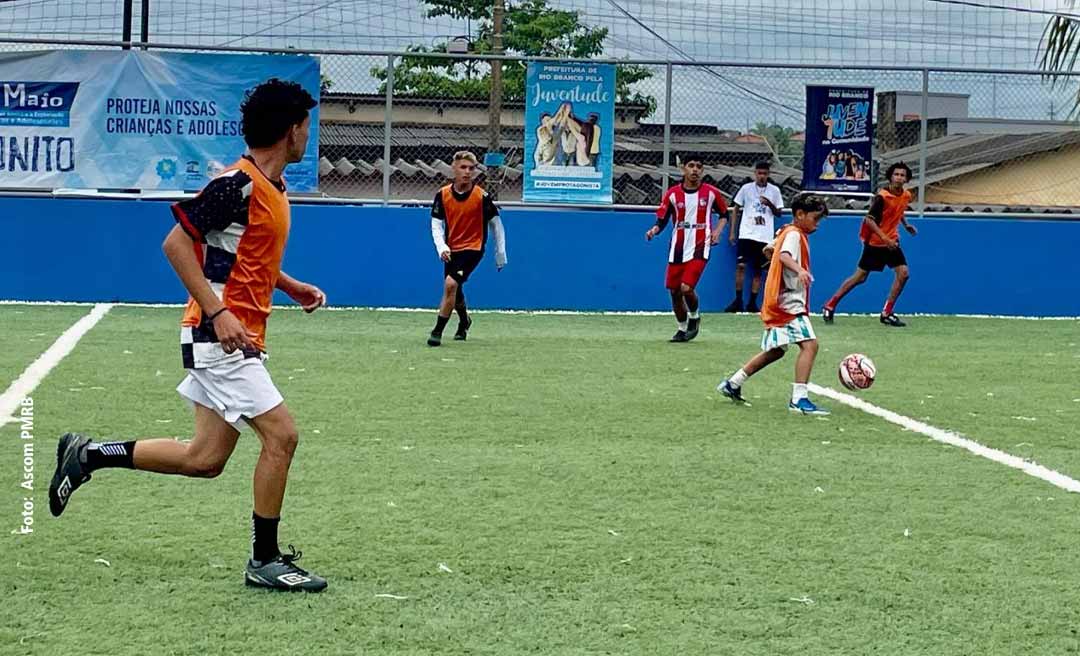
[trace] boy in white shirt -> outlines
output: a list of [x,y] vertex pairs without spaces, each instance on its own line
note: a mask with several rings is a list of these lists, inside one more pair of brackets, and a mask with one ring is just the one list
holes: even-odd
[[735,275],[735,299],[724,312],[740,312],[744,310],[743,297],[744,280],[747,268],[753,269],[750,298],[744,309],[748,312],[758,312],[757,299],[760,290],[763,271],[770,262],[763,252],[765,248],[773,239],[776,219],[780,217],[784,206],[781,191],[777,186],[769,183],[770,163],[762,160],[755,165],[755,180],[742,186],[734,198],[735,211],[729,234],[730,245],[737,245],[737,263]]

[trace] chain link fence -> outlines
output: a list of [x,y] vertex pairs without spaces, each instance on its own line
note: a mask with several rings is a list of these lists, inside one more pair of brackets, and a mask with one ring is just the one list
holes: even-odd
[[[805,91],[807,85],[871,86],[875,89],[873,158],[860,173],[880,184],[885,169],[894,162],[905,162],[914,170],[913,188],[921,190],[920,209],[965,212],[1076,212],[1080,206],[1080,131],[1075,112],[1079,77],[1065,75],[1052,80],[1037,72],[960,71],[917,68],[845,69],[817,66],[704,65],[700,63],[619,60],[619,75],[634,76],[617,101],[613,167],[614,202],[619,205],[652,206],[664,188],[678,180],[681,155],[692,152],[705,159],[707,180],[729,195],[752,178],[755,161],[771,161],[773,180],[789,198],[803,186],[802,156],[807,126]],[[323,80],[320,113],[320,192],[324,197],[383,202],[427,202],[449,178],[452,154],[469,149],[481,159],[491,149],[506,154],[505,166],[480,169],[481,181],[505,203],[521,201],[524,168],[526,59],[502,59],[503,85],[501,113],[491,114],[491,58],[420,53],[356,53],[311,51],[320,58]],[[829,198],[836,208],[862,209],[868,200],[853,194]],[[61,45],[0,42],[0,51],[53,48]],[[160,47],[136,42],[132,47]]]

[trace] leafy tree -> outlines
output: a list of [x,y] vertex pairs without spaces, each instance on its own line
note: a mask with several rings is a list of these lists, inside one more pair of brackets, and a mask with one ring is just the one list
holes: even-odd
[[[1075,68],[1080,52],[1080,19],[1060,14],[1050,19],[1041,38],[1038,62],[1041,69],[1045,71],[1054,83],[1069,83],[1077,78],[1065,77],[1056,74],[1072,72]],[[1071,116],[1076,116],[1080,111],[1080,89],[1078,89]],[[1067,6],[1071,8],[1076,5],[1075,0],[1068,0]]]
[[[607,28],[585,26],[576,12],[550,8],[545,0],[522,0],[508,3],[503,20],[503,44],[506,54],[528,57],[589,58],[602,54]],[[490,66],[485,62],[473,60],[455,60],[405,55],[394,64],[394,93],[422,97],[483,99],[490,96]],[[447,17],[475,22],[479,27],[472,49],[475,54],[490,54],[492,50],[493,21],[491,0],[424,0],[428,17]],[[652,76],[652,71],[643,66],[619,64],[616,82],[616,102],[646,105],[650,114],[657,107],[655,98],[632,90],[633,85]],[[526,66],[521,62],[503,62],[503,100],[525,101]],[[414,53],[446,52],[445,44],[431,48],[415,45],[407,49]],[[385,67],[375,67],[371,73],[381,81],[380,92],[385,92],[387,72]]]
[[778,156],[802,156],[803,146],[792,139],[797,130],[790,127],[786,127],[775,124],[769,125],[763,122],[758,122],[750,133],[763,137]]

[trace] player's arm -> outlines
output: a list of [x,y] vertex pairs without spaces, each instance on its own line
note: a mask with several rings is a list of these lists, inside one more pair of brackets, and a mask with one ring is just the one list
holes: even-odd
[[737,236],[741,219],[743,213],[742,206],[737,203],[733,205],[732,211],[733,217],[730,224],[729,235],[729,244],[734,245],[737,241]]
[[[901,217],[901,223],[909,234],[913,236],[916,236],[918,232],[914,225],[910,224],[907,218],[906,211]],[[916,197],[914,191],[912,194],[912,198]]]
[[484,220],[488,222],[490,232],[495,242],[495,263],[498,270],[500,270],[507,264],[507,258],[505,232],[498,209],[490,195],[485,194],[483,202]]
[[716,211],[718,215],[718,222],[712,231],[711,243],[714,245],[718,243],[724,229],[728,223],[728,208],[722,196],[717,191],[717,196]]
[[279,275],[276,288],[284,293],[301,305],[304,311],[310,313],[326,304],[326,296],[324,292],[314,285],[302,282],[290,276],[283,271]]
[[864,224],[881,240],[892,248],[895,244],[880,228],[880,223],[882,219],[884,208],[884,202],[881,196],[875,196],[867,215],[864,218]]
[[431,221],[431,231],[432,237],[437,253],[442,261],[449,262],[450,258],[450,249],[446,241],[445,234],[445,212],[442,200],[442,191],[436,193],[432,208]]
[[675,208],[671,203],[668,194],[665,194],[663,201],[657,211],[657,221],[646,233],[646,239],[650,241],[665,229],[670,219],[673,219]]
[[805,269],[797,263],[792,255],[785,250],[780,253],[780,261],[784,268],[796,273],[800,281],[804,285],[808,285],[813,282],[813,278],[809,271]]

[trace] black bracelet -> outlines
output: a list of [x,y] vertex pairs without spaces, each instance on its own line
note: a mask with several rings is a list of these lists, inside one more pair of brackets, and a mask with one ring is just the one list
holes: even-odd
[[218,310],[218,311],[207,317],[208,321],[213,321],[218,316],[229,309],[227,306]]

